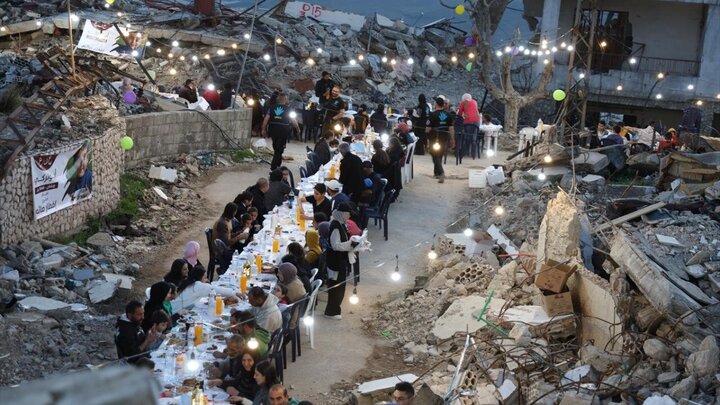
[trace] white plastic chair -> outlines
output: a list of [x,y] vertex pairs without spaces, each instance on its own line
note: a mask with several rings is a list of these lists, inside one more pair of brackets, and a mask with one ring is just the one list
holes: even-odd
[[407,156],[405,164],[401,169],[402,184],[406,184],[410,182],[413,176],[413,161],[414,151],[416,143],[413,143],[407,147]]
[[146,299],[148,299],[149,301],[150,297],[151,287],[147,287],[145,291]]
[[306,309],[304,314],[302,318],[302,321],[305,326],[306,336],[310,336],[310,343],[311,349],[314,349],[314,319],[315,307],[318,293],[322,284],[322,280],[314,280],[311,285],[311,293],[309,296]]
[[319,269],[318,268],[314,268],[310,271],[310,275],[311,274],[309,279],[310,283],[312,283],[317,275],[319,271]]

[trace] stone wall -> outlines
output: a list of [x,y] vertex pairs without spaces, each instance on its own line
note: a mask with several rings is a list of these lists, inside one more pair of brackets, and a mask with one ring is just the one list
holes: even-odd
[[230,110],[198,112],[189,110],[146,114],[126,117],[127,133],[134,141],[134,148],[126,153],[126,167],[134,167],[153,158],[176,157],[180,154],[211,150],[245,148],[250,146],[251,128],[251,109]]
[[17,243],[31,237],[45,237],[69,232],[81,228],[89,218],[106,214],[116,207],[120,196],[120,176],[122,172],[122,150],[119,146],[119,140],[125,133],[125,121],[117,115],[116,110],[108,109],[104,111],[94,111],[93,114],[102,114],[102,119],[109,119],[108,130],[98,137],[89,137],[92,141],[93,194],[91,198],[59,211],[38,220],[34,218],[33,192],[31,174],[31,156],[66,151],[75,148],[85,140],[78,140],[56,148],[39,151],[32,151],[27,155],[18,158],[7,176],[0,181],[0,246]]

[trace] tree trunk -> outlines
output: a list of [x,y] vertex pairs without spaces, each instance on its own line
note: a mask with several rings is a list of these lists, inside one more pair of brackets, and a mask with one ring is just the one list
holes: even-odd
[[517,133],[517,127],[519,118],[519,114],[521,107],[520,101],[513,98],[509,98],[505,104],[505,108],[504,131],[508,133]]

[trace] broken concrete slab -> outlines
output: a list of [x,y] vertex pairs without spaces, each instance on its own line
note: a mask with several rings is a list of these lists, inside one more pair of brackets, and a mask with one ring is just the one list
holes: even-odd
[[577,171],[592,173],[599,173],[608,166],[610,162],[607,156],[597,152],[589,151],[580,154],[571,161],[575,164]]
[[115,242],[110,234],[106,232],[98,232],[87,239],[87,244],[96,247],[100,247],[115,246]]
[[[580,261],[579,243],[580,239],[580,219],[578,211],[570,196],[563,191],[559,191],[556,198],[549,201],[546,212],[538,232],[538,242],[537,257],[554,260],[565,264],[571,261]],[[543,260],[537,260],[535,272],[539,273],[544,262]]]
[[120,274],[110,273],[103,273],[103,277],[110,282],[119,282],[119,288],[129,290],[133,289],[132,288],[133,281],[135,281],[135,278],[130,276]]
[[60,301],[44,297],[38,296],[31,296],[26,298],[25,298],[18,302],[18,305],[22,308],[26,310],[36,310],[42,312],[52,311],[66,309],[70,309],[70,304]]
[[[485,304],[486,298],[478,295],[473,295],[455,300],[445,312],[436,321],[431,333],[441,339],[446,339],[451,337],[457,333],[474,332],[485,327],[486,323],[482,321],[478,321],[474,314],[482,309]],[[502,308],[506,300],[491,298],[488,308],[488,313],[498,313]]]
[[704,278],[707,273],[707,271],[704,266],[697,264],[693,264],[695,265],[690,265],[685,267],[685,272],[686,270],[687,274],[696,279],[700,279]]
[[690,355],[687,360],[686,367],[687,371],[697,378],[700,378],[715,374],[720,366],[720,348],[718,348],[717,341],[714,336],[707,336],[702,341],[698,350]]
[[647,356],[651,358],[656,360],[665,361],[669,360],[671,356],[671,352],[669,347],[665,343],[660,340],[655,338],[645,340],[643,344],[643,350]]
[[359,385],[357,389],[359,393],[363,394],[367,394],[381,390],[387,390],[394,387],[397,383],[402,381],[406,382],[413,383],[417,380],[417,376],[413,374],[403,374],[395,376],[366,382]]
[[88,292],[88,296],[92,304],[97,304],[106,301],[113,297],[119,286],[121,282],[119,279],[114,281],[101,281],[96,283],[92,286]]
[[64,262],[64,258],[59,254],[53,254],[53,255],[46,257],[40,258],[36,264],[43,269],[48,270],[58,268],[62,266]]
[[163,166],[157,166],[151,165],[149,176],[151,179],[155,179],[163,181],[170,183],[176,183],[178,176],[176,169],[169,169]]
[[91,279],[95,277],[94,269],[90,268],[79,268],[73,270],[72,279],[78,281],[85,281]]
[[693,376],[689,376],[678,383],[670,389],[669,394],[674,398],[679,400],[684,399],[689,399],[694,392],[697,386],[697,379]]
[[667,246],[674,247],[683,248],[686,247],[675,238],[671,236],[668,236],[660,234],[655,235],[659,243]]

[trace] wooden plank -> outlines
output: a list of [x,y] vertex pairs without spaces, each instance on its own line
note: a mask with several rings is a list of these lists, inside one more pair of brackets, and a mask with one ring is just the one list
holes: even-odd
[[593,231],[593,233],[601,232],[602,231],[626,222],[644,215],[666,206],[668,204],[665,202],[659,202],[647,206],[631,213],[622,216],[612,220],[610,222],[597,226]]

